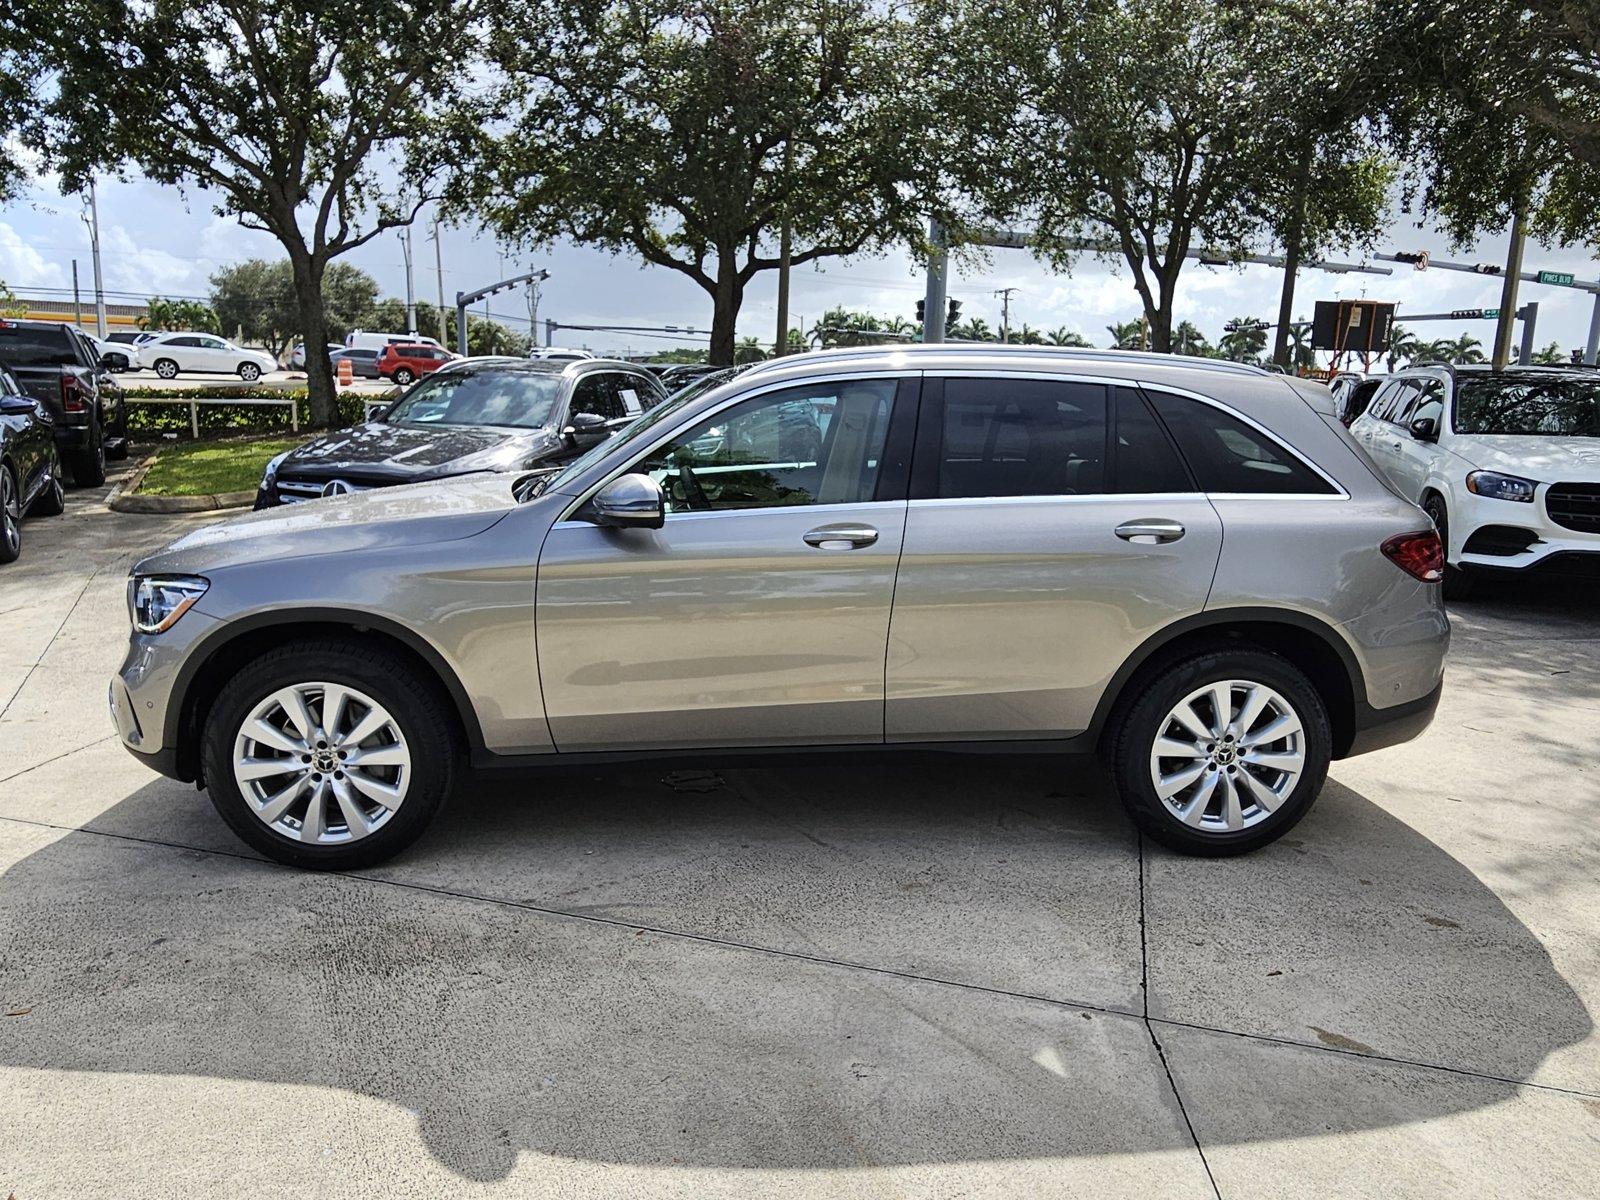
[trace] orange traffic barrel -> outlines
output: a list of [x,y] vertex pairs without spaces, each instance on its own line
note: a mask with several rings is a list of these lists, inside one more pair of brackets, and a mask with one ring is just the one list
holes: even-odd
[[338,385],[342,387],[350,387],[353,383],[353,366],[349,358],[341,358],[337,365],[337,375]]

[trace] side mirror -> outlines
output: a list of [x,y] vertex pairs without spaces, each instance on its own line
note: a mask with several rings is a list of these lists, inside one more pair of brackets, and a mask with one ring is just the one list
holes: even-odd
[[380,422],[384,420],[392,405],[388,403],[372,405],[366,412],[365,420],[371,422]]
[[583,412],[571,414],[568,425],[563,431],[563,436],[575,443],[581,440],[592,442],[605,437],[609,432],[606,419],[598,414]]
[[1438,425],[1436,419],[1428,417],[1414,419],[1409,426],[1409,430],[1413,438],[1420,441],[1436,442],[1438,435]]
[[6,395],[0,397],[0,416],[33,416],[38,414],[38,408],[33,400],[24,396]]
[[662,488],[646,474],[627,474],[612,480],[598,491],[591,501],[595,522],[603,527],[660,529],[664,526],[665,504]]
[[98,366],[108,369],[113,369],[117,361],[117,357],[114,357],[112,353],[108,352],[99,356],[98,361]]

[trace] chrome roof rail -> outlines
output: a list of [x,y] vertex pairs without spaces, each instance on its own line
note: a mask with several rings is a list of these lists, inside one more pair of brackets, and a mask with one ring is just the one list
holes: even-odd
[[934,344],[914,343],[832,348],[767,359],[750,366],[747,375],[808,362],[824,362],[830,365],[851,358],[874,362],[897,356],[1010,357],[1090,362],[1101,361],[1139,362],[1151,365],[1265,377],[1272,374],[1259,366],[1227,360],[1184,355],[1132,350],[982,343],[947,342]]

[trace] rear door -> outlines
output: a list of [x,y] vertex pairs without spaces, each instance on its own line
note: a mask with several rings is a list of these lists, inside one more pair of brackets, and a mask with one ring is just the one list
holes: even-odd
[[902,560],[896,586],[887,665],[886,731],[889,742],[1064,737],[1086,730],[1105,686],[1133,649],[1162,626],[1203,609],[1218,560],[1222,525],[1142,393],[1124,384],[1009,375],[950,375],[925,381]]
[[539,561],[536,606],[539,670],[553,740],[560,751],[693,746],[769,746],[882,742],[884,735],[884,657],[906,508],[904,484],[917,385],[913,379],[855,378],[784,386],[735,401],[653,448],[627,467],[661,482],[669,509],[662,530],[602,528],[580,519],[557,522],[544,542]]

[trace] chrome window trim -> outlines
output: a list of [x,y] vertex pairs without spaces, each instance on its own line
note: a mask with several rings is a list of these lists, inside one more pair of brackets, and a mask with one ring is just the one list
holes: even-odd
[[[732,517],[751,514],[803,511],[807,513],[858,512],[864,509],[878,509],[905,508],[910,502],[903,500],[873,500],[854,503],[837,503],[822,505],[782,505],[672,513],[665,514],[665,521],[669,523]],[[551,530],[579,528],[592,529],[597,527],[592,522],[563,518],[552,525]]]
[[[695,410],[691,417],[680,414],[673,424],[646,448],[631,454],[623,465],[615,469],[599,463],[595,469],[605,471],[598,481],[579,490],[577,499],[563,511],[556,524],[569,523],[573,513],[586,503],[602,488],[692,425],[718,414],[735,404],[775,392],[817,383],[834,383],[842,380],[851,381],[897,380],[920,377],[924,372],[910,369],[866,371],[845,369],[766,383],[731,395],[711,406]],[[812,505],[773,506],[774,507],[814,510],[834,506]],[[724,386],[735,386],[747,379],[749,375],[741,375]],[[728,512],[770,511],[771,507],[759,510],[750,508],[724,510]],[[863,503],[904,503],[897,501],[869,501]]]

